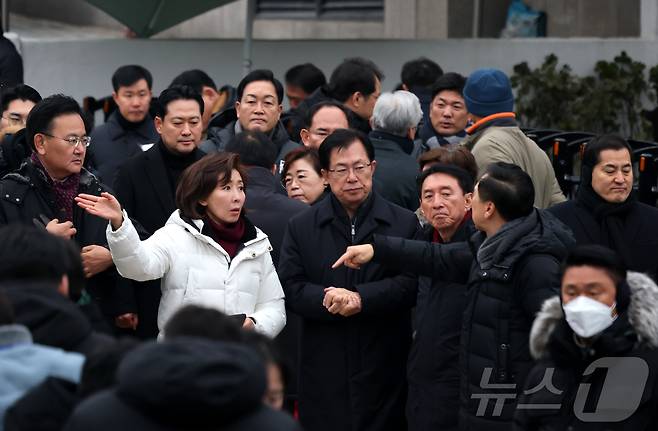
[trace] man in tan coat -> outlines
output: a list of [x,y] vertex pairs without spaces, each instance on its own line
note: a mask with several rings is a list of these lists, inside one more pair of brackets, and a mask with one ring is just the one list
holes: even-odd
[[474,155],[481,174],[489,164],[499,161],[516,164],[529,174],[535,187],[535,196],[534,205],[538,208],[546,208],[566,200],[560,188],[548,156],[530,139],[518,127],[513,110],[514,100],[509,79],[502,71],[495,69],[478,69],[470,75],[464,88],[463,94],[473,125],[467,129],[468,137],[462,142]]

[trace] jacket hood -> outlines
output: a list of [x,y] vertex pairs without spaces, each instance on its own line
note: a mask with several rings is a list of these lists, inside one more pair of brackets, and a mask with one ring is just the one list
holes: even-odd
[[41,344],[62,349],[66,351],[73,351],[85,354],[91,353],[102,344],[111,340],[94,333],[88,320],[79,308],[67,298],[63,296],[52,286],[39,284],[29,285],[19,285],[3,284],[0,288],[8,297],[14,309],[17,322],[29,328],[35,343]]
[[[627,282],[631,290],[630,303],[627,313],[629,322],[636,333],[640,341],[653,348],[658,348],[658,285],[648,276],[641,273],[629,271],[627,275]],[[547,357],[550,338],[559,323],[564,320],[564,313],[559,295],[546,300],[532,325],[530,336],[530,352],[535,360]]]
[[266,387],[265,365],[255,352],[248,348],[237,344],[194,338],[180,337],[161,343],[151,342],[143,345],[127,355],[120,365],[117,374],[117,396],[157,422],[178,426],[187,429],[215,424],[219,428],[260,408]]

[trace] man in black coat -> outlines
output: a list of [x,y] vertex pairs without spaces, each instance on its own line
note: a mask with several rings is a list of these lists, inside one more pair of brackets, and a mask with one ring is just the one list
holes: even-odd
[[302,426],[310,430],[396,431],[405,429],[404,404],[406,389],[405,368],[410,339],[410,310],[415,301],[417,284],[414,276],[379,264],[368,265],[360,271],[345,269],[332,270],[330,266],[348,245],[370,240],[375,233],[412,238],[419,227],[414,214],[387,201],[372,191],[372,179],[376,164],[372,145],[366,136],[357,131],[338,129],[320,145],[320,157],[323,173],[331,188],[330,195],[290,221],[281,252],[279,272],[286,295],[286,304],[303,318],[299,409]]
[[207,131],[208,139],[201,143],[200,148],[207,153],[215,151],[224,151],[226,146],[236,134],[246,131],[259,131],[265,133],[277,147],[277,174],[281,173],[284,156],[300,145],[291,140],[286,129],[279,120],[282,112],[283,86],[274,76],[270,70],[254,70],[245,76],[240,82],[237,88],[237,100],[235,104],[235,108],[226,110],[211,120]]
[[374,109],[372,118],[373,130],[369,135],[376,152],[378,164],[375,176],[375,190],[389,201],[414,212],[418,207],[418,192],[416,182],[416,178],[419,172],[417,162],[411,155],[414,151],[414,139],[417,124],[421,120],[423,115],[418,98],[412,93],[405,91],[398,91],[394,93],[386,93],[378,99]]
[[519,404],[526,406],[516,411],[514,429],[520,431],[553,430],[593,431],[600,430],[629,430],[646,431],[658,429],[658,321],[655,317],[655,311],[658,307],[658,285],[647,275],[626,270],[618,255],[601,245],[584,245],[573,248],[565,262],[560,295],[546,300],[532,327],[530,342],[531,352],[537,363],[528,376]]
[[117,69],[112,77],[113,92],[112,97],[118,108],[110,115],[107,122],[95,128],[91,133],[92,143],[90,150],[90,162],[104,183],[113,186],[118,167],[129,158],[142,152],[146,148],[155,143],[159,138],[149,111],[152,94],[152,75],[147,69],[138,65],[127,65]]
[[116,315],[116,298],[117,282],[120,278],[114,268],[109,250],[106,246],[106,222],[102,219],[87,213],[76,205],[74,199],[79,193],[98,195],[108,190],[97,178],[82,167],[90,140],[87,135],[80,108],[76,101],[67,96],[55,95],[40,101],[31,111],[26,128],[26,139],[32,146],[32,157],[24,163],[19,170],[4,177],[0,182],[0,224],[18,223],[27,225],[42,224],[50,233],[69,239],[73,239],[82,250],[81,254],[89,293],[98,303],[106,318],[113,320]]
[[[466,285],[455,282],[447,282],[422,275],[419,279],[417,302],[414,317],[415,334],[408,361],[408,372],[409,388],[407,404],[407,418],[410,431],[439,430],[456,430],[458,425],[459,397],[459,350],[461,334],[461,324],[466,304]],[[416,238],[423,241],[441,243],[452,243],[466,241],[475,233],[470,210],[474,179],[469,173],[455,166],[440,164],[425,170],[418,179],[421,211],[429,222]]]
[[571,229],[578,244],[597,244],[605,246],[617,252],[623,262],[630,270],[647,273],[655,280],[658,274],[658,210],[654,207],[638,202],[636,194],[633,190],[633,179],[632,149],[625,140],[615,135],[602,135],[588,143],[583,155],[581,181],[576,199],[559,204],[548,209],[552,213]]
[[[175,193],[179,178],[183,170],[205,155],[197,147],[202,135],[202,115],[204,107],[202,97],[190,87],[174,86],[163,91],[159,96],[160,110],[155,119],[155,126],[161,137],[154,146],[129,160],[119,169],[116,181],[116,197],[130,217],[138,221],[150,235],[163,226],[176,208]],[[134,329],[140,338],[152,338],[158,335],[157,316],[161,293],[159,279],[145,282],[131,281],[121,293],[122,307],[120,314],[115,321],[116,326],[127,329]]]
[[573,240],[566,228],[551,215],[533,208],[534,190],[531,178],[517,166],[497,161],[489,166],[476,186],[472,204],[473,223],[480,230],[466,242],[444,245],[375,235],[373,243],[349,248],[333,266],[343,264],[355,269],[373,259],[379,263],[397,267],[402,266],[419,274],[430,276],[434,279],[467,284],[467,299],[461,335],[460,430],[508,430],[511,426],[517,399],[528,372],[533,365],[528,344],[530,326],[544,301],[558,292],[560,264]]

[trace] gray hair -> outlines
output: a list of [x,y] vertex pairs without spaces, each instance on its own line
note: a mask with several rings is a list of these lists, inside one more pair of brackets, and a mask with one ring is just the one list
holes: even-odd
[[393,93],[384,93],[378,99],[375,105],[372,118],[374,130],[378,130],[401,136],[406,136],[409,129],[417,126],[423,116],[419,100],[416,95],[407,91],[401,90]]

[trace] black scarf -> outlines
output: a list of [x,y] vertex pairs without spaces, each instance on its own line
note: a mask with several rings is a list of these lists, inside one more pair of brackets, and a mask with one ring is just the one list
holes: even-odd
[[148,119],[149,121],[151,117],[147,114],[141,121],[137,122],[132,122],[123,117],[119,110],[117,108],[116,115],[117,113],[116,119],[119,124],[124,131],[134,131],[138,129],[144,125]]
[[632,253],[628,245],[627,235],[625,231],[626,221],[626,217],[636,204],[637,197],[635,191],[632,191],[628,198],[622,203],[611,203],[606,201],[597,194],[591,186],[592,172],[592,168],[583,164],[581,175],[581,184],[578,191],[577,197],[577,201],[587,209],[589,210],[599,225],[599,234],[604,246],[605,245],[618,253],[627,267],[633,263]]
[[165,166],[169,181],[170,186],[173,193],[175,195],[176,188],[183,171],[192,164],[201,158],[198,148],[189,153],[180,155],[174,153],[167,149],[164,143],[161,140],[156,144],[161,154]]

